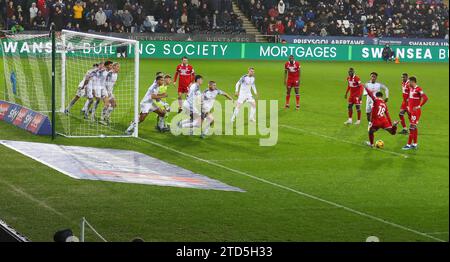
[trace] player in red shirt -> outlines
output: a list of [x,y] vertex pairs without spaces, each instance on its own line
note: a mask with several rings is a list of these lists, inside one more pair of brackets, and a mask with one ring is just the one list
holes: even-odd
[[293,88],[295,89],[296,99],[296,110],[299,110],[300,106],[300,99],[299,88],[301,71],[301,67],[299,62],[295,60],[293,55],[289,55],[289,61],[285,63],[285,69],[284,82],[286,86],[287,90],[286,101],[285,109],[290,107],[290,99],[291,89]]
[[366,88],[367,93],[373,101],[373,104],[371,114],[372,125],[369,129],[369,140],[366,144],[373,148],[374,142],[374,134],[377,130],[381,128],[393,135],[395,135],[397,130],[398,121],[396,121],[392,124],[391,120],[386,103],[383,99],[383,92],[378,92],[374,95]]
[[408,103],[409,93],[410,88],[409,87],[408,75],[407,73],[403,73],[402,76],[402,84],[401,82],[402,90],[402,94],[403,98],[400,110],[399,117],[403,128],[400,134],[408,134],[408,132],[406,127],[405,116],[404,118],[405,113],[408,113],[407,107]]
[[[347,99],[348,96],[348,117],[348,120],[343,124],[352,124],[353,106],[354,105],[355,105],[357,113],[357,120],[354,124],[359,125],[361,120],[361,103],[363,91],[363,85],[361,82],[360,78],[355,74],[355,70],[353,68],[349,68],[347,80],[348,85],[344,98]],[[350,96],[349,98],[348,95],[349,91],[350,92]]]
[[421,108],[428,100],[427,95],[423,92],[422,88],[417,85],[417,78],[412,75],[409,79],[409,89],[410,87],[409,93],[408,104],[407,108],[409,113],[410,131],[408,140],[408,144],[402,148],[404,150],[417,149],[418,133],[418,126],[421,115]]
[[174,85],[176,85],[177,79],[179,75],[178,90],[178,98],[179,108],[178,112],[179,114],[182,110],[183,101],[182,98],[182,94],[186,95],[187,94],[189,90],[189,86],[193,81],[195,77],[195,73],[194,68],[190,65],[188,64],[188,60],[187,56],[182,58],[182,63],[177,66],[176,71],[174,77]]

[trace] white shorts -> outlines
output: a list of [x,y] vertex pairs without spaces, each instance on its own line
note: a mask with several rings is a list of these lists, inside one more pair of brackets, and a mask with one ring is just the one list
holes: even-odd
[[143,113],[147,114],[156,110],[159,108],[157,105],[152,102],[142,102],[140,105],[141,113]]
[[85,95],[88,99],[92,99],[94,97],[92,83],[89,82],[85,87]]
[[198,115],[200,115],[200,106],[196,107],[195,106],[191,106],[190,103],[189,103],[185,100],[183,103],[183,110],[186,114],[190,116],[191,114],[192,113]]
[[246,102],[252,103],[255,102],[255,101],[252,95],[240,95],[238,98],[237,102],[238,104],[242,104]]
[[80,97],[84,97],[86,94],[86,88],[82,86],[79,86],[76,93],[76,96]]
[[370,100],[366,100],[366,113],[370,113],[372,112],[373,102],[371,99]]
[[108,95],[107,92],[106,87],[102,86],[95,86],[93,90],[94,90],[94,94],[96,98],[102,98],[107,96]]

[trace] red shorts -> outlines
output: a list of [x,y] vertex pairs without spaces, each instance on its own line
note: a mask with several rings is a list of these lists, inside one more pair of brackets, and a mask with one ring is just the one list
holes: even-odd
[[372,128],[377,129],[384,129],[391,128],[392,126],[391,122],[390,122],[386,119],[377,119],[372,122]]
[[403,99],[400,109],[402,111],[408,111],[408,102],[404,100]]
[[421,109],[417,109],[419,110],[410,110],[409,113],[409,120],[411,125],[418,125],[419,123],[419,122],[421,115]]
[[180,83],[178,87],[178,93],[188,93],[189,89],[189,84],[182,84]]
[[348,103],[351,104],[360,105],[361,103],[361,101],[360,96],[350,96],[348,99]]
[[287,83],[287,87],[299,87],[299,80],[297,79],[289,79],[288,77]]

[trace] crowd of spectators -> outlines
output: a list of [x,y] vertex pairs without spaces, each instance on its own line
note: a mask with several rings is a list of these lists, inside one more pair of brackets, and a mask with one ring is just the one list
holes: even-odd
[[115,32],[120,33],[125,32],[134,33],[138,32],[175,33],[187,33],[191,32],[202,33],[218,32],[223,33],[241,33],[246,31],[242,28],[242,21],[233,13],[231,0],[109,0],[0,0],[2,8],[0,16],[3,25],[6,29],[15,31],[30,30],[48,30],[52,23],[56,30],[66,29],[78,31],[97,32]]
[[282,35],[337,36],[395,37],[444,38],[448,39],[449,23],[449,12],[448,5],[441,0],[237,0],[240,7],[262,34],[273,35]]

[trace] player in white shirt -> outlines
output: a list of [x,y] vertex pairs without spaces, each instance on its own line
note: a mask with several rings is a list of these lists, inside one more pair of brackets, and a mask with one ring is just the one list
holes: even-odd
[[230,122],[234,122],[235,118],[236,118],[243,103],[247,102],[251,104],[250,113],[250,121],[254,122],[256,121],[255,117],[256,111],[256,102],[252,94],[252,90],[255,96],[257,96],[257,92],[255,84],[254,68],[252,67],[248,69],[248,73],[240,78],[235,87],[235,96],[238,97],[236,106],[234,110],[233,115]]
[[91,77],[91,74],[96,71],[99,65],[100,64],[94,64],[92,68],[88,70],[83,78],[79,84],[77,90],[76,94],[67,107],[64,112],[65,114],[69,114],[71,109],[75,104],[81,97],[87,96],[87,86]]
[[365,87],[363,95],[367,97],[366,100],[366,111],[367,119],[369,123],[369,129],[371,125],[371,115],[373,103],[373,100],[367,94],[366,87],[375,97],[377,92],[381,92],[381,90],[383,90],[385,94],[385,102],[387,102],[389,97],[389,90],[387,86],[378,82],[377,81],[378,74],[375,72],[370,73],[371,79],[367,84],[366,82]]
[[178,122],[178,128],[186,128],[199,127],[201,123],[201,86],[203,82],[203,79],[201,75],[196,75],[194,82],[190,84],[188,93],[186,99],[183,103],[183,111],[191,118]]
[[103,100],[104,104],[109,104],[109,100],[107,95],[106,84],[106,78],[108,74],[109,71],[111,71],[113,62],[109,61],[105,61],[104,63],[104,67],[101,69],[97,71],[96,76],[93,80],[93,92],[95,101],[94,106],[91,112],[91,120],[94,121],[95,119],[95,114],[98,106],[101,100]]
[[[143,99],[141,100],[140,107],[139,123],[143,122],[151,111],[152,112],[156,113],[159,117],[158,125],[159,131],[163,132],[168,131],[166,127],[164,122],[166,111],[156,105],[156,100],[167,97],[167,93],[159,94],[159,88],[164,84],[164,80],[163,76],[157,76],[155,81],[148,89]],[[131,135],[136,127],[136,123],[133,121],[130,125],[125,132],[127,135]]]
[[230,100],[234,100],[228,94],[223,91],[219,89],[217,89],[216,84],[213,80],[208,83],[208,89],[205,90],[202,94],[201,105],[202,113],[202,117],[205,128],[202,132],[201,137],[204,138],[208,133],[210,127],[214,120],[211,110],[213,109],[216,97],[219,95],[225,96],[225,97]]
[[117,105],[114,95],[113,91],[118,78],[118,74],[120,70],[120,64],[116,62],[112,64],[112,68],[108,73],[105,80],[107,95],[105,99],[106,100],[104,106],[102,113],[101,119],[107,123],[108,125],[110,118],[110,116],[112,112]]

